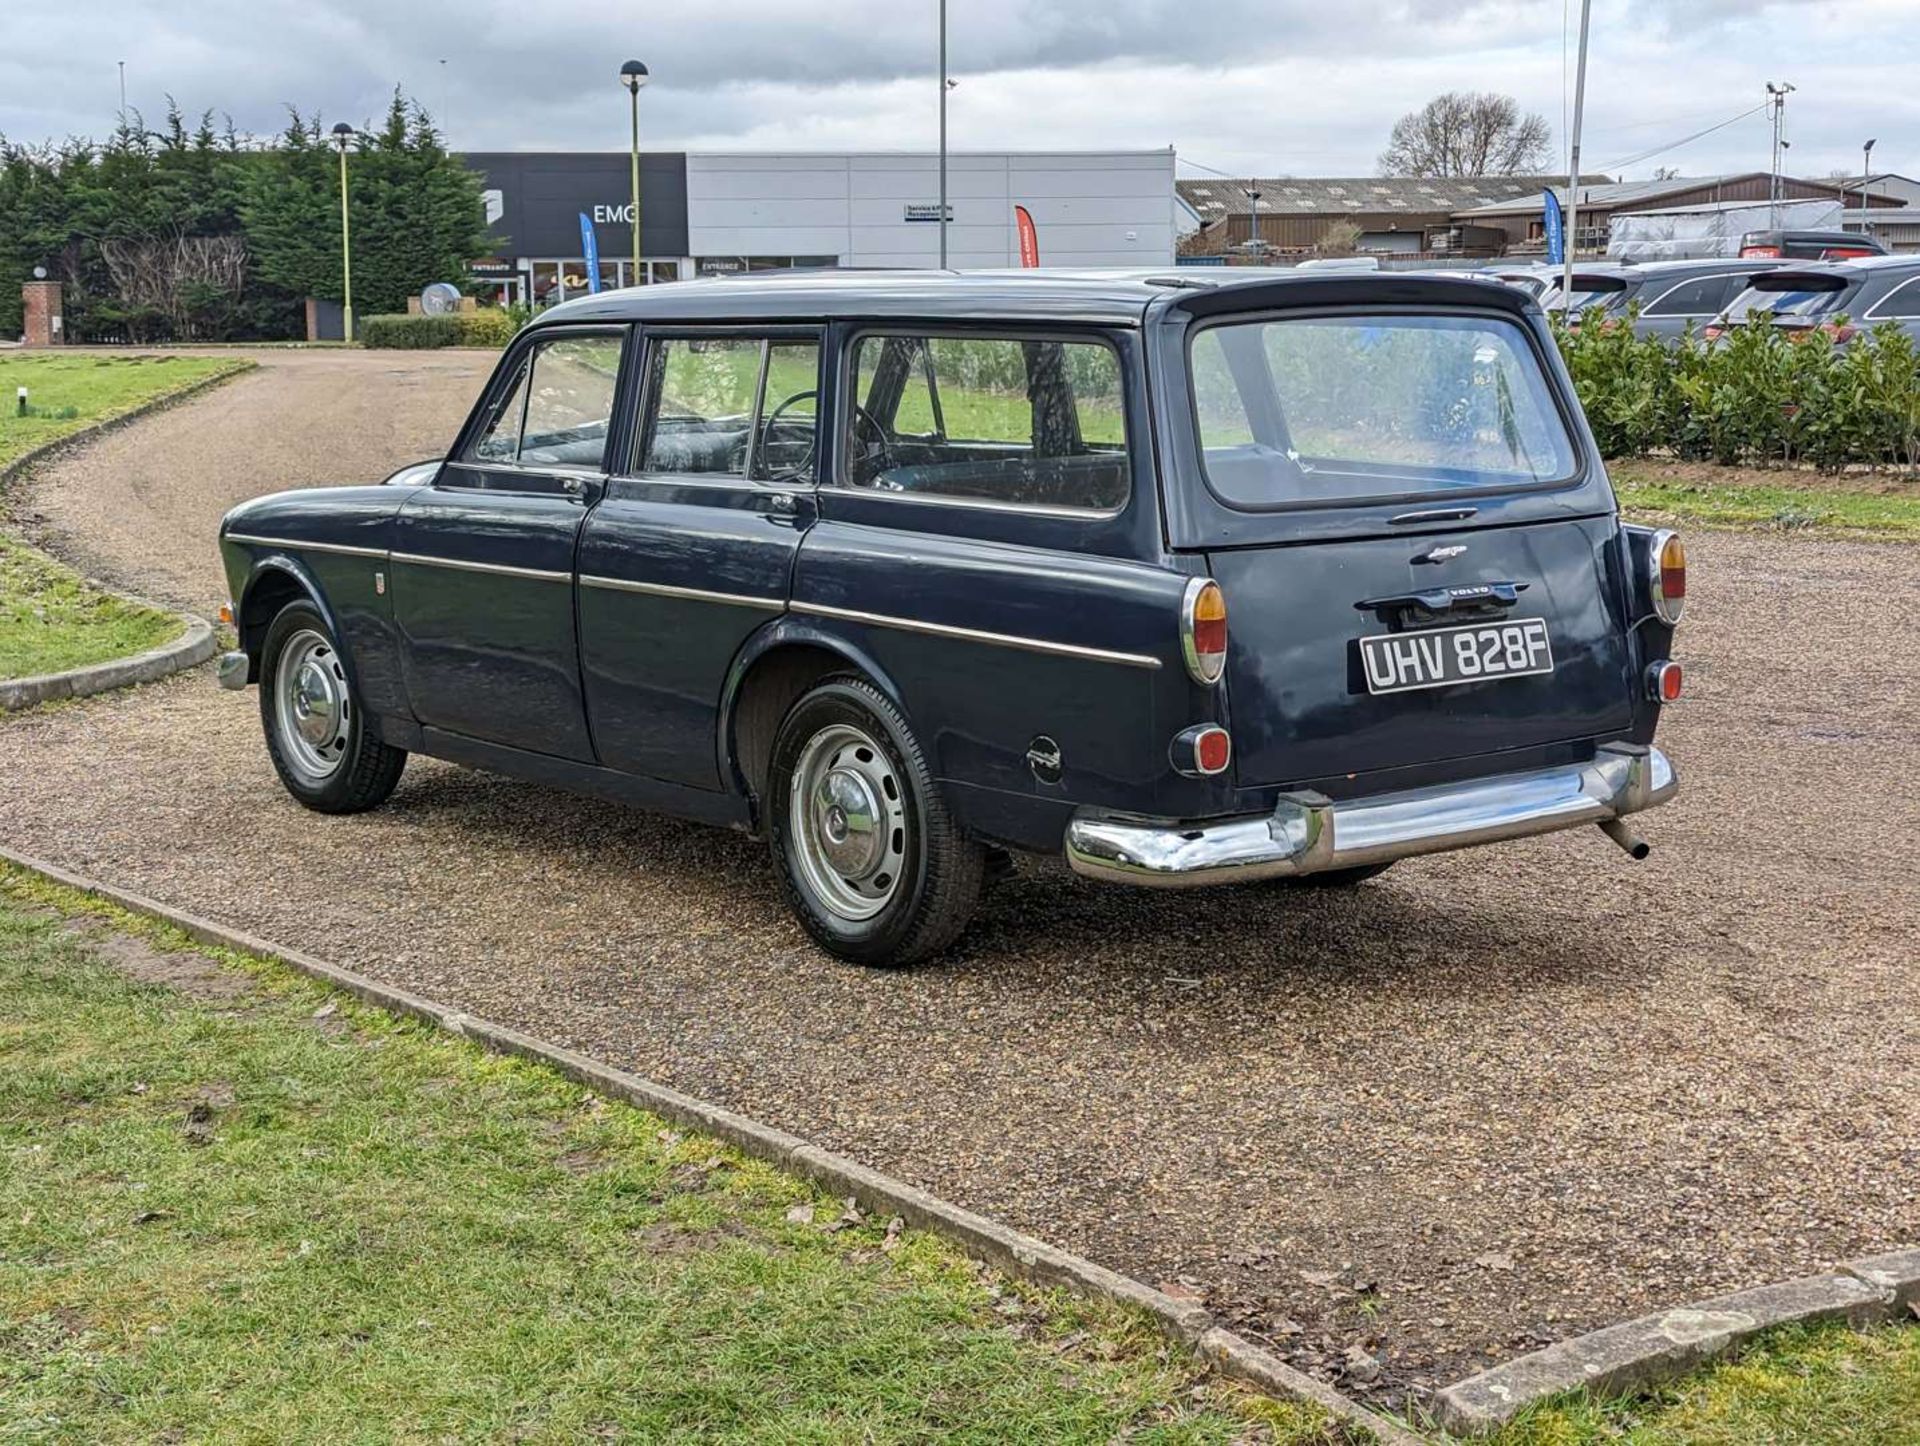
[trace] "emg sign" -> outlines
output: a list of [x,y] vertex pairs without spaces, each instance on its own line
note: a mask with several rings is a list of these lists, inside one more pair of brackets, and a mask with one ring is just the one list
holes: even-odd
[[595,224],[631,224],[632,216],[632,202],[629,201],[615,205],[597,204],[592,207],[592,217]]

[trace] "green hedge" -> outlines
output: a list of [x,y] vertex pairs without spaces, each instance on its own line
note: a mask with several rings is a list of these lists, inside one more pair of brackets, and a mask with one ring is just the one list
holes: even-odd
[[390,314],[365,317],[359,324],[360,340],[365,347],[389,349],[422,349],[461,346],[502,348],[518,331],[525,318],[513,309],[492,308],[441,315]]
[[1912,337],[1893,324],[1858,332],[1843,346],[1826,330],[1787,333],[1763,317],[1728,329],[1709,346],[1690,336],[1677,346],[1653,336],[1637,336],[1630,325],[1595,312],[1574,329],[1555,327],[1584,410],[1605,457],[1635,456],[1655,452],[1724,464],[1807,463],[1830,471],[1849,465],[1887,466],[1920,464],[1920,351]]

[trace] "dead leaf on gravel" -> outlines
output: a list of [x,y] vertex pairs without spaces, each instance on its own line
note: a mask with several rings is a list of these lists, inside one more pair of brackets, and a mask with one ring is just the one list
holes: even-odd
[[1345,1373],[1349,1379],[1362,1384],[1372,1382],[1378,1378],[1382,1369],[1380,1361],[1356,1343],[1347,1348],[1343,1358]]
[[1516,1267],[1512,1254],[1502,1252],[1480,1255],[1473,1263],[1482,1268],[1495,1271],[1511,1271]]
[[1299,1274],[1303,1280],[1310,1284],[1333,1293],[1344,1294],[1350,1293],[1349,1289],[1341,1279],[1341,1271],[1319,1271],[1301,1270]]
[[1204,1302],[1206,1290],[1186,1278],[1177,1278],[1161,1282],[1158,1287],[1160,1292],[1178,1301],[1193,1303]]
[[810,1202],[791,1207],[785,1214],[786,1223],[798,1225],[806,1225],[812,1223],[815,1213],[815,1208]]

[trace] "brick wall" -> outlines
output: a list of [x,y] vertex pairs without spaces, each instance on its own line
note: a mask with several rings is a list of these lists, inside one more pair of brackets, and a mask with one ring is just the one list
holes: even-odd
[[27,346],[49,346],[65,344],[61,305],[61,283],[53,280],[26,281],[22,290],[24,308],[23,339]]

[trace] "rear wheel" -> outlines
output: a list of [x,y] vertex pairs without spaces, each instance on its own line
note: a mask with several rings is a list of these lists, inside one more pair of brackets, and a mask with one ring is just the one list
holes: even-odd
[[863,679],[844,676],[819,685],[793,706],[775,738],[767,786],[769,840],[784,897],[810,935],[828,951],[853,962],[882,966],[908,965],[943,949],[961,934],[979,904],[987,852],[954,824],[906,720],[883,693]]
[[269,753],[284,787],[304,806],[325,813],[353,813],[374,807],[391,795],[408,756],[373,737],[334,637],[320,613],[310,603],[295,602],[282,609],[269,626],[262,652],[259,686],[260,709]]

